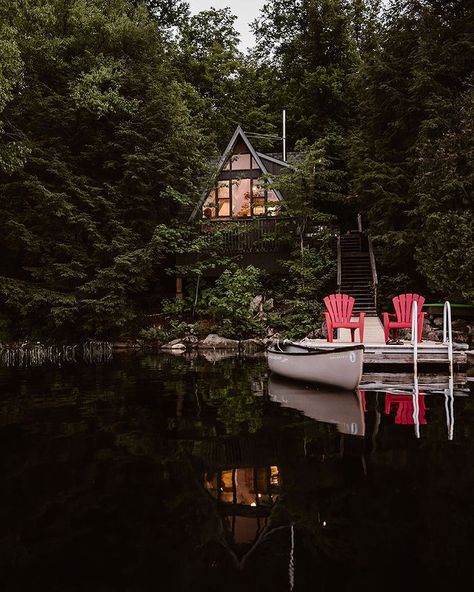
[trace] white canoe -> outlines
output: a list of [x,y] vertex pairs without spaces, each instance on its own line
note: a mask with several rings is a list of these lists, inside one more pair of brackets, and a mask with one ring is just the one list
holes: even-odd
[[333,389],[325,386],[319,387],[302,383],[285,378],[273,373],[269,378],[268,389],[270,399],[278,403],[282,406],[299,410],[307,417],[317,421],[336,425],[337,429],[340,433],[362,436],[365,434],[365,420],[360,395],[356,392],[351,392],[347,390]]
[[362,375],[364,346],[360,344],[345,346],[336,346],[329,348],[322,348],[312,347],[287,341],[281,341],[271,345],[267,350],[268,363],[271,371],[293,379],[330,385],[344,389],[353,390],[359,385]]

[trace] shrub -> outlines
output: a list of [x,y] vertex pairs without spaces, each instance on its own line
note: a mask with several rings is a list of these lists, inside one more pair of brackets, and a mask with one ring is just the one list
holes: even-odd
[[222,274],[217,280],[214,288],[207,290],[203,294],[203,300],[207,303],[208,313],[215,322],[214,330],[226,337],[239,339],[263,334],[265,329],[262,320],[255,316],[250,307],[251,302],[254,297],[262,292],[261,273],[257,268],[250,266],[244,269],[233,266]]

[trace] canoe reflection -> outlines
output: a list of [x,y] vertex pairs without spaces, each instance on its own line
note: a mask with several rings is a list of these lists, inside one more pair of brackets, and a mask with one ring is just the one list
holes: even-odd
[[365,423],[361,400],[359,393],[319,386],[309,385],[281,377],[275,374],[270,374],[268,386],[270,399],[282,406],[299,410],[307,417],[323,423],[335,424],[340,433],[361,436],[365,436]]

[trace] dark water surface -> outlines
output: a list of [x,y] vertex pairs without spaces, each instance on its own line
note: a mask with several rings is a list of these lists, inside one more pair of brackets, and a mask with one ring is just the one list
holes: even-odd
[[0,368],[0,591],[102,592],[181,591],[295,591],[449,590],[463,582],[470,589],[474,580],[474,407],[472,393],[451,398],[424,390],[418,398],[394,390],[353,394],[310,388],[267,375],[265,358],[231,358],[218,361],[157,355],[123,355],[104,365],[68,364],[60,368]]

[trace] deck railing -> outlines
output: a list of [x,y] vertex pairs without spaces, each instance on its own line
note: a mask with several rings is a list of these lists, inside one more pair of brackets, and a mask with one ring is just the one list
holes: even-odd
[[277,251],[278,235],[282,221],[275,218],[250,218],[236,221],[231,220],[206,222],[201,224],[201,231],[204,233],[218,232],[224,252],[241,253],[269,253]]
[[[223,250],[228,253],[275,253],[288,248],[297,235],[295,221],[290,217],[280,217],[245,218],[237,220],[214,220],[201,223],[201,233],[219,233],[219,238],[222,242]],[[322,227],[315,227],[307,230],[309,240],[317,239]]]

